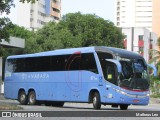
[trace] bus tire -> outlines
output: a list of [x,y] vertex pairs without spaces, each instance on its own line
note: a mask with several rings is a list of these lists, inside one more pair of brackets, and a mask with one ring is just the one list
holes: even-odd
[[128,109],[128,105],[124,104],[122,105],[120,105],[120,109],[123,110],[127,110]]
[[26,91],[20,91],[18,95],[18,101],[19,101],[21,105],[27,105],[28,101],[27,96],[25,92]]
[[95,92],[93,95],[92,99],[93,103],[93,108],[96,109],[100,109],[101,107],[101,105],[100,96],[98,92]]
[[29,91],[28,99],[29,105],[35,105],[36,103],[36,95],[35,91],[31,91],[30,93]]

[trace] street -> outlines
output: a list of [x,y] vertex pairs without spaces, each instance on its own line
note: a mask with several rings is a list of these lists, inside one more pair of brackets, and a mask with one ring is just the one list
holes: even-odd
[[[63,107],[57,107],[41,105],[33,105],[35,106],[29,105],[20,105],[18,104],[20,103],[15,100],[0,100],[0,103],[10,104],[14,104],[19,106],[23,108],[23,110],[18,110],[18,112],[23,112],[27,111],[34,112],[44,112],[45,110],[45,113],[49,112],[53,114],[60,113],[61,113],[59,117],[59,115],[55,115],[57,116],[53,118],[56,119],[58,119],[63,120],[61,119],[66,119],[70,120],[71,118],[71,116],[67,114],[69,114],[73,115],[72,119],[75,118],[75,114],[77,114],[77,112],[79,112],[78,117],[77,115],[76,119],[80,120],[78,119],[81,117],[84,119],[89,119],[93,118],[97,120],[99,120],[99,116],[101,119],[105,118],[102,114],[102,117],[99,115],[98,114],[96,118],[95,116],[97,115],[92,116],[94,117],[90,116],[88,118],[87,114],[91,114],[89,113],[91,112],[99,114],[99,113],[104,114],[110,113],[109,114],[118,114],[116,113],[128,114],[132,112],[137,111],[140,113],[152,111],[160,111],[160,105],[160,104],[152,104],[154,103],[147,105],[149,106],[132,106],[134,105],[129,106],[127,111],[120,110],[119,108],[113,108],[110,106],[109,105],[107,106],[102,105],[101,109],[99,110],[94,110],[92,106],[92,104],[82,103],[65,103]],[[141,120],[145,118],[145,120],[156,119],[158,120],[160,115],[160,112],[158,113],[158,117],[147,117],[146,119],[146,116],[142,117],[137,117],[135,116],[137,120]],[[126,120],[124,119],[126,118],[120,117],[121,118],[117,117],[113,118],[114,117],[107,117],[107,120],[110,119]],[[131,119],[134,117],[125,117]],[[43,118],[38,118],[36,119],[40,120]],[[48,117],[47,119],[51,119],[51,117]],[[13,119],[17,120],[17,118],[15,118]],[[44,118],[42,119],[46,119],[47,118]],[[83,113],[85,112],[86,114]],[[82,112],[82,117],[81,115]],[[113,115],[115,116],[117,115]],[[86,116],[83,116],[84,115]],[[59,118],[60,117],[62,118]]]
[[[66,102],[63,107],[56,107],[50,106],[46,106],[42,104],[43,105],[33,105],[35,106],[29,105],[20,105],[18,101],[16,100],[0,100],[1,103],[5,103],[18,105],[18,106],[22,107],[24,111],[93,111],[93,110],[95,111],[92,104],[84,103],[70,103]],[[160,104],[156,103],[152,103],[147,106],[131,105],[129,106],[127,111],[160,111]],[[109,105],[103,106],[105,105],[102,105],[100,110],[113,111],[120,111],[120,108],[113,108]],[[98,109],[97,111],[99,111]]]

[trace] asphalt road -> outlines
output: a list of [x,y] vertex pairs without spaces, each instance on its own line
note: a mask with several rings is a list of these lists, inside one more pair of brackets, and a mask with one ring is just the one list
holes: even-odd
[[[100,119],[106,120],[104,119],[111,120],[129,120],[127,119],[134,120],[144,120],[142,119],[149,120],[153,119],[155,120],[159,120],[160,118],[160,104],[150,104],[147,106],[132,106],[134,105],[129,106],[127,111],[125,112],[121,110],[118,108],[113,108],[110,106],[102,106],[100,110],[94,110],[92,106],[92,104],[82,103],[65,103],[63,107],[57,107],[41,105],[33,105],[35,106],[27,105],[20,105],[18,104],[20,103],[15,100],[0,100],[0,103],[11,104],[15,104],[23,108],[24,109],[19,111],[21,112],[30,111],[34,112],[39,111],[51,112],[55,114],[57,112],[63,112],[64,114],[68,114],[68,112],[71,112],[71,114],[77,113],[76,112],[82,113],[84,114],[85,111],[87,115],[90,112],[95,112],[95,111],[102,112],[105,114],[107,113],[112,114],[117,114],[117,112],[121,112],[123,114],[129,114],[129,112],[139,111],[141,113],[151,111],[159,111],[158,116],[159,117],[150,117],[146,116],[136,117],[100,117],[92,117],[83,116],[79,115],[78,117],[66,117],[66,115],[60,114],[63,116],[60,116],[52,118],[51,117],[47,118],[37,118],[37,120],[46,119],[53,119],[66,120],[64,119],[70,120],[74,119],[78,120],[85,119],[102,120]],[[21,119],[25,119],[24,118],[12,118],[13,119],[17,120]],[[34,118],[29,118],[28,119],[32,120],[36,119]],[[8,118],[7,119],[7,120],[12,119],[10,118]],[[2,119],[4,118],[0,118],[0,120]],[[96,114],[98,113],[94,113]],[[27,118],[25,118],[26,120]],[[6,120],[6,118],[5,119]]]
[[[46,106],[42,104],[43,105],[33,105],[35,106],[29,105],[20,105],[18,101],[16,100],[7,100],[3,99],[5,100],[0,100],[0,103],[10,104],[14,104],[19,106],[23,108],[23,110],[28,111],[93,111],[93,110],[95,111],[92,104],[84,103],[68,103],[66,102],[63,107],[56,107],[50,106]],[[160,111],[160,103],[156,104],[154,103],[152,103],[146,106],[132,105],[129,106],[127,111]],[[102,105],[100,110],[113,111],[120,111],[120,108],[113,108],[109,105],[103,106],[105,105]]]

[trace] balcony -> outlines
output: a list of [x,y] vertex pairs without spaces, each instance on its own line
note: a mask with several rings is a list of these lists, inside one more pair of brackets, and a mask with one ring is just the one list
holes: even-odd
[[56,12],[57,11],[53,11],[52,10],[51,15],[60,19],[61,16],[60,13]]
[[143,40],[139,40],[138,43],[139,48],[140,47],[144,47],[144,41]]
[[57,8],[55,9],[61,10],[60,4],[56,4],[55,2],[52,2],[51,5],[52,8]]

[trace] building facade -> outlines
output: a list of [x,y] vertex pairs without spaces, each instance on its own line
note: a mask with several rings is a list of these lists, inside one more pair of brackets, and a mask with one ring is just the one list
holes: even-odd
[[12,7],[11,12],[8,17],[10,18],[13,23],[31,30],[34,29],[40,28],[46,23],[50,21],[53,21],[58,22],[61,18],[61,0],[39,0],[34,3],[26,3],[28,2],[22,3],[18,1],[20,0],[14,0],[15,8],[13,8]]
[[[140,28],[145,28],[148,29],[143,31],[145,31],[149,30],[151,33],[156,35],[158,40],[158,37],[160,37],[160,4],[160,0],[115,0],[115,21],[114,21],[116,26],[119,27],[123,27],[121,28],[128,27],[135,27],[135,29]],[[152,49],[159,50],[160,52],[160,47],[157,46],[157,44],[154,44],[155,47]],[[150,48],[147,44],[148,49]],[[132,44],[135,46],[135,45],[137,46],[136,44]],[[133,51],[135,50],[131,49],[129,50],[133,50]],[[130,43],[126,44],[129,45],[129,44]],[[127,47],[129,47],[128,45]],[[135,47],[134,49],[136,49]]]
[[116,0],[115,7],[115,25],[119,27],[144,27],[148,29],[153,32],[155,32],[159,37],[160,35],[160,25],[159,27],[160,21],[160,0]]
[[152,31],[152,0],[116,0],[116,8],[115,6],[116,10],[115,10],[116,12],[115,25],[119,27],[145,27],[151,31]]
[[156,34],[152,32],[151,33],[148,29],[140,27],[124,27],[122,28],[122,32],[125,36],[124,43],[125,50],[126,48],[127,50],[136,52],[142,55],[147,62],[152,58],[152,55],[150,53],[150,49],[153,49],[154,46],[154,50],[158,48],[155,48],[156,47],[157,39],[158,38]]
[[160,37],[160,24],[159,26],[160,22],[160,0],[152,0],[153,2],[153,15],[151,16],[153,16],[152,20],[153,20],[152,24],[153,22],[152,27],[152,31],[156,33],[157,33],[158,37]]

